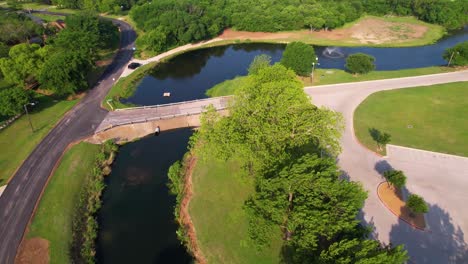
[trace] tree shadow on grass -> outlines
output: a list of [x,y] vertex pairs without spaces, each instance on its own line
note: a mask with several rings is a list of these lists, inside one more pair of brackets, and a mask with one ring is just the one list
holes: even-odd
[[417,230],[399,218],[397,225],[393,225],[390,232],[390,240],[395,244],[404,244],[405,248],[408,252],[410,257],[410,263],[468,263],[468,247],[464,239],[464,234],[460,227],[455,226],[448,212],[435,204],[430,206],[429,213],[426,214],[426,231]]

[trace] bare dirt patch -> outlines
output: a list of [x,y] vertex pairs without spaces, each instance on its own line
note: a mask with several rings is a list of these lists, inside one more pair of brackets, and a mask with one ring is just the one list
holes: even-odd
[[195,228],[192,221],[188,211],[189,205],[193,195],[192,184],[192,173],[197,161],[195,157],[191,155],[188,159],[186,168],[185,173],[184,195],[181,203],[180,214],[180,218],[181,224],[185,229],[189,241],[190,249],[195,258],[197,263],[202,264],[206,264],[207,262],[198,245],[197,241]]
[[50,260],[49,257],[49,241],[39,237],[35,237],[37,238],[25,239],[23,240],[18,251],[18,253],[15,260],[15,264],[48,264]]
[[315,31],[305,30],[286,32],[269,33],[267,32],[256,32],[236,31],[229,29],[225,30],[219,37],[226,40],[248,40],[278,40],[291,41],[298,40],[305,41],[322,40],[341,41],[345,43],[356,44],[379,44],[405,42],[416,39],[422,38],[428,30],[428,26],[402,22],[394,22],[379,18],[369,17],[363,19],[349,27],[340,29]]
[[426,226],[423,214],[417,214],[412,216],[409,208],[407,207],[405,202],[403,201],[401,191],[396,189],[392,186],[386,183],[387,182],[383,182],[378,186],[378,190],[377,190],[379,198],[390,211],[404,221],[416,228],[423,230]]

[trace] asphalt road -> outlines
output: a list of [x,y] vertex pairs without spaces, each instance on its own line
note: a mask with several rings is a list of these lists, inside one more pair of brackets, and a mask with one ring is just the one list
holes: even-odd
[[[100,108],[101,102],[113,84],[113,78],[118,79],[133,55],[132,47],[136,38],[136,32],[127,24],[119,20],[111,20],[120,26],[121,32],[121,48],[116,55],[114,61],[110,64],[101,78],[97,86],[93,87],[83,99],[63,117],[56,126],[42,141],[29,156],[15,174],[0,198],[0,263],[5,264],[14,263],[17,250],[34,209],[47,182],[49,176],[64,151],[69,144],[93,133],[95,129],[102,121],[108,112]],[[40,13],[53,14],[58,14],[44,11]]]

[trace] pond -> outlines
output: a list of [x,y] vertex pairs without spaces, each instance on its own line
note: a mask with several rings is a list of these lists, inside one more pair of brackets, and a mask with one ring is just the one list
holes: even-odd
[[[278,62],[281,58],[285,45],[275,44],[250,43],[215,47],[187,52],[172,59],[168,62],[157,66],[146,76],[142,80],[132,97],[121,101],[138,105],[150,105],[161,104],[206,98],[206,90],[223,81],[247,74],[247,69],[254,57],[260,54],[267,54],[271,56],[273,62]],[[468,26],[463,29],[453,33],[432,45],[416,47],[398,48],[343,47],[316,47],[316,53],[319,58],[320,68],[329,68],[344,69],[345,60],[348,55],[353,53],[362,52],[375,56],[377,70],[393,70],[434,66],[447,64],[441,57],[446,48],[451,47],[460,42],[468,40]],[[171,93],[170,98],[162,95],[167,92]]]
[[185,264],[192,263],[192,258],[177,238],[176,231],[178,226],[174,219],[175,196],[169,194],[167,186],[167,170],[176,161],[181,159],[186,152],[189,138],[193,134],[191,129],[181,129],[162,133],[158,136],[148,137],[122,146],[112,168],[112,172],[106,179],[107,186],[103,195],[103,205],[99,213],[99,229],[97,248],[97,257],[98,263],[110,263],[114,264],[125,263],[164,263]]

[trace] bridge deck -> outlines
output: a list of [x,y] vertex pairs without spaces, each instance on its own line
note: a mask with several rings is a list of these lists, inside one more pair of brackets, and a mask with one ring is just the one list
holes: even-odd
[[113,127],[129,124],[140,123],[161,119],[174,118],[172,117],[191,115],[199,114],[205,111],[207,106],[212,105],[218,110],[222,110],[228,108],[228,102],[230,97],[219,97],[215,98],[211,98],[185,102],[171,104],[151,106],[130,108],[109,112],[105,118],[95,131],[97,133]]

